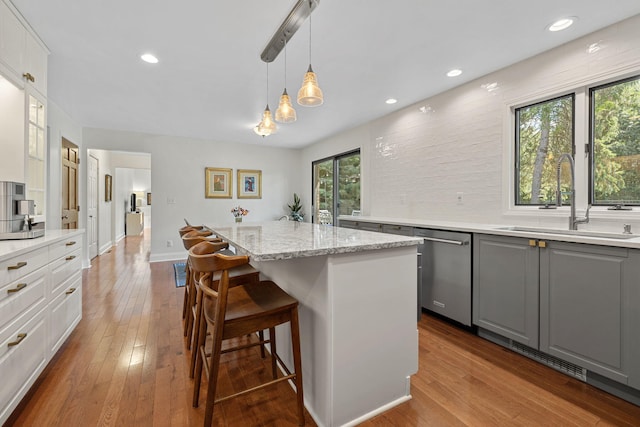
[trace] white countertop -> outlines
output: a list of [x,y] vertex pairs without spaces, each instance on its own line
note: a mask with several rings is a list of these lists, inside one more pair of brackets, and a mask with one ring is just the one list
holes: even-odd
[[[622,238],[623,233],[615,233],[611,232],[600,234],[596,231],[578,230],[578,234],[566,229],[558,229],[535,226],[520,226],[524,228],[528,228],[532,230],[522,231],[504,229],[513,226],[508,224],[487,224],[429,220],[418,220],[402,218],[343,216],[339,216],[340,220],[367,222],[409,226],[423,228],[487,234],[531,238],[555,241],[560,241],[608,246],[632,248],[640,249],[640,234],[634,233],[633,237],[623,239],[603,236],[619,234]],[[545,231],[536,231],[536,229]]]
[[11,257],[20,255],[29,251],[69,237],[84,232],[84,229],[71,229],[67,230],[46,230],[44,236],[31,239],[11,240],[4,240],[0,241],[0,261]]
[[214,225],[208,226],[212,231],[235,247],[239,253],[245,254],[257,261],[279,260],[333,254],[358,252],[372,250],[417,245],[421,243],[423,239],[418,238],[371,232],[323,225],[292,221],[274,221],[259,223],[244,222],[231,225]]

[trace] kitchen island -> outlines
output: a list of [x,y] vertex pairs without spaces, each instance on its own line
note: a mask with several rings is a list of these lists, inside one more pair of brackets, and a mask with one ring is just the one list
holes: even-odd
[[[230,226],[210,226],[213,232],[230,243],[238,253],[250,256],[252,265],[260,270],[262,275],[274,281],[299,301],[303,378],[305,406],[319,426],[355,425],[411,398],[410,391],[410,377],[418,370],[418,337],[416,319],[417,291],[417,246],[422,239],[314,224],[285,221],[262,223],[241,223]],[[288,326],[277,329],[280,356],[288,367],[293,367]]]

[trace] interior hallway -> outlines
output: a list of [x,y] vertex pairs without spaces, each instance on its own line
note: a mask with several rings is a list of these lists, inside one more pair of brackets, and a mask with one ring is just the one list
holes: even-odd
[[[206,391],[201,394],[201,406],[196,409],[191,407],[192,381],[188,377],[188,353],[183,336],[181,314],[184,289],[175,287],[172,262],[150,264],[148,260],[149,232],[140,237],[127,237],[109,252],[94,259],[91,268],[83,271],[83,319],[8,423],[23,426],[202,426]],[[418,325],[420,345],[420,372],[411,379],[413,399],[363,424],[367,426],[536,426],[543,425],[584,426],[600,425],[640,426],[640,407],[630,404],[423,313]],[[215,426],[296,426],[294,392],[284,383],[276,387],[226,402],[216,407]],[[233,388],[230,376],[244,385],[255,383],[258,376],[269,375],[269,363],[260,359],[256,348],[227,355],[221,372],[220,387],[222,394]],[[316,425],[307,413],[307,426]]]

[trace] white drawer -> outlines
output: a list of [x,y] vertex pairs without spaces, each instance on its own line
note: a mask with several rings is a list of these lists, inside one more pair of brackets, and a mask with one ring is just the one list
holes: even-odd
[[0,288],[0,330],[13,320],[35,305],[44,307],[47,298],[46,279],[47,268],[43,267],[11,283]]
[[81,250],[79,247],[77,250],[66,255],[54,261],[50,264],[51,280],[51,291],[52,295],[57,295],[63,282],[77,272],[80,272],[82,267],[81,262]]
[[82,234],[80,234],[54,243],[49,246],[49,259],[53,261],[74,251],[82,248]]
[[4,422],[15,408],[45,367],[47,360],[47,328],[44,320],[46,311],[42,309],[39,313],[31,310],[0,333],[0,377],[2,381],[2,387],[0,387],[0,423]]
[[48,260],[48,247],[44,247],[18,256],[16,256],[0,262],[0,286],[4,285],[19,279],[27,274],[32,272],[47,264]]
[[52,355],[57,351],[80,320],[82,316],[82,277],[80,275],[65,282],[65,290],[50,303],[50,317],[49,321],[50,329],[50,346]]

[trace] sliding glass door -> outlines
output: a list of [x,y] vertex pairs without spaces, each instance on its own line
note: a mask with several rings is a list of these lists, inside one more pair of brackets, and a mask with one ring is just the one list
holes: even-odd
[[360,211],[360,153],[359,150],[313,162],[313,223],[324,223],[337,224],[337,216],[342,215],[350,215],[355,211]]

